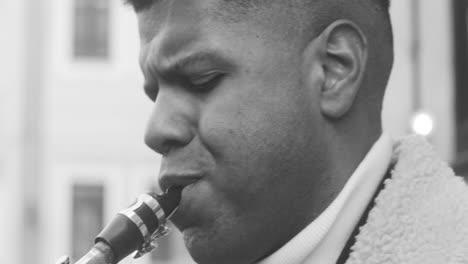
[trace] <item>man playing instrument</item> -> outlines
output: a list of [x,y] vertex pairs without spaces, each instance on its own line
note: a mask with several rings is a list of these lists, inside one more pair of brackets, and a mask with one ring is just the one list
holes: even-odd
[[393,42],[388,0],[127,0],[133,6],[138,17],[141,46],[140,64],[145,80],[144,91],[154,103],[145,138],[146,144],[163,156],[159,181],[163,190],[175,185],[184,187],[180,204],[172,219],[183,235],[186,247],[195,261],[202,264],[368,263],[468,263],[468,189],[462,179],[456,176],[420,137],[411,137],[394,143],[381,129],[382,100],[393,63]]

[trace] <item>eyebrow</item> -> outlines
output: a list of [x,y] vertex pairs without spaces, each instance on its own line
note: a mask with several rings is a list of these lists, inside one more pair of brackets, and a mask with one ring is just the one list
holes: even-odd
[[211,64],[215,66],[215,68],[221,72],[227,72],[232,71],[236,69],[236,64],[230,59],[223,55],[219,51],[213,50],[203,51],[194,52],[188,55],[184,55],[183,57],[179,57],[169,58],[160,65],[157,63],[151,63],[147,64],[149,70],[152,75],[156,75],[176,76],[185,73],[189,73],[196,70],[197,65],[204,63]]
[[232,70],[235,66],[233,62],[217,51],[199,51],[186,56],[175,60],[171,66],[170,63],[167,67],[168,71],[177,71],[182,72],[195,66],[199,63],[205,62],[213,64],[217,66],[220,70],[225,71]]
[[[233,72],[237,69],[237,65],[230,59],[223,55],[219,52],[214,50],[202,51],[195,52],[180,58],[168,58],[166,65],[157,65],[157,63],[146,63],[147,68],[142,72],[147,72],[151,77],[152,80],[157,80],[156,76],[163,76],[168,80],[176,80],[180,78],[185,74],[188,74],[192,71],[191,68],[196,68],[198,63],[202,63],[213,64],[220,73],[224,73]],[[151,83],[151,81],[146,80],[143,86],[146,94],[150,96],[155,87],[155,83]]]

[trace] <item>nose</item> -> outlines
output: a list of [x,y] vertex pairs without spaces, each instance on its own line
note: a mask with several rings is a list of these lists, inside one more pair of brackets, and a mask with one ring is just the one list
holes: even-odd
[[147,127],[145,135],[145,141],[146,145],[155,151],[163,155],[166,155],[173,150],[189,144],[192,140],[194,136],[194,129],[192,119],[194,112],[191,108],[189,99],[173,91],[169,91],[164,89],[160,89],[160,92],[155,102]]

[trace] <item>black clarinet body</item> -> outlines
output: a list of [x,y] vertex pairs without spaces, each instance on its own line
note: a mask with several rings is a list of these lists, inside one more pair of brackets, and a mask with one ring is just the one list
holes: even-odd
[[[182,189],[178,187],[169,188],[165,193],[158,195],[150,192],[139,196],[136,203],[116,214],[106,227],[97,236],[95,240],[95,244],[88,253],[78,260],[77,264],[116,264],[132,253],[136,252],[134,258],[138,258],[154,250],[157,246],[157,239],[167,234],[169,230],[166,224],[179,205]],[[58,260],[55,264],[70,264],[69,258],[65,256]]]

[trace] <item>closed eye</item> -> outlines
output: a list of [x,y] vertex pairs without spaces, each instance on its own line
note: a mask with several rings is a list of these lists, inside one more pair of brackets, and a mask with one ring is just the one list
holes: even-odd
[[211,73],[205,74],[198,76],[194,78],[190,78],[190,82],[193,89],[200,92],[206,92],[216,87],[225,75],[224,73],[217,72],[213,72]]
[[[226,74],[217,71],[192,77],[179,77],[179,81],[182,81],[184,78],[188,89],[194,92],[199,93],[207,92],[215,88]],[[144,89],[145,93],[153,102],[156,101],[159,91],[159,83],[152,81],[147,81],[144,85]]]

